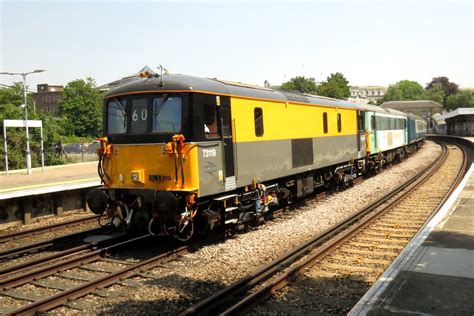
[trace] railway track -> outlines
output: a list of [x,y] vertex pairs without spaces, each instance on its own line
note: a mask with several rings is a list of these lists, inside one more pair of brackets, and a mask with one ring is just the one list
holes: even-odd
[[107,246],[124,241],[127,236],[125,233],[120,235],[112,235],[107,239],[86,244],[74,247],[45,256],[0,269],[0,289],[5,290],[13,287],[22,285],[32,280],[41,276],[47,276],[55,273],[57,268],[63,269],[67,267],[74,267],[88,260],[93,260],[99,257],[108,250]]
[[190,247],[186,246],[173,249],[139,262],[132,262],[125,260],[119,260],[109,257],[110,253],[141,243],[150,238],[150,234],[123,241],[118,236],[112,245],[103,246],[99,243],[93,245],[96,250],[90,249],[78,249],[59,260],[55,259],[42,265],[38,264],[37,268],[20,267],[6,272],[0,276],[0,313],[7,315],[29,315],[39,312],[46,311],[65,304],[74,308],[81,308],[74,300],[89,294],[94,294],[103,297],[120,294],[104,288],[113,284],[119,284],[123,286],[135,286],[134,280],[126,280],[132,277],[141,275],[145,270],[153,268],[187,252]]
[[250,275],[234,283],[182,312],[182,315],[201,314],[240,314],[271,298],[271,301],[257,307],[255,313],[315,313],[346,314],[378,277],[450,194],[462,178],[467,161],[465,152],[454,146],[443,145],[442,155],[429,167],[409,181],[344,221],[333,226],[304,244]]
[[90,223],[96,222],[98,218],[95,214],[87,217],[61,223],[59,223],[47,226],[40,227],[28,230],[13,232],[14,233],[4,234],[0,235],[0,243],[5,243],[14,241],[18,241],[18,240],[35,236],[35,237],[43,233],[49,233],[66,228],[69,228]]
[[69,234],[41,241],[23,245],[23,246],[8,249],[0,252],[0,262],[5,263],[9,260],[46,250],[52,251],[63,248],[68,248],[79,244],[83,244],[83,238],[92,235],[101,234],[105,234],[114,231],[114,227],[110,226],[108,227],[100,227]]
[[0,262],[4,262],[13,258],[40,251],[49,248],[60,247],[75,239],[80,239],[89,234],[96,234],[110,230],[110,227],[106,229],[98,226],[98,217],[94,215],[66,222],[44,227],[40,227],[33,229],[0,235]]

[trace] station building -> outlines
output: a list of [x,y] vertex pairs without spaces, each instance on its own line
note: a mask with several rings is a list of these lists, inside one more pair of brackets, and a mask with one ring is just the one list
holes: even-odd
[[444,114],[439,116],[438,119],[445,121],[446,127],[446,135],[467,136],[474,136],[474,108],[459,108],[446,114]]
[[443,109],[442,105],[434,101],[430,100],[418,100],[414,101],[391,101],[385,102],[379,106],[385,108],[389,108],[404,112],[413,114],[421,117],[425,119],[428,124],[428,130],[432,131],[433,127],[433,123],[432,116],[437,113],[442,114]]

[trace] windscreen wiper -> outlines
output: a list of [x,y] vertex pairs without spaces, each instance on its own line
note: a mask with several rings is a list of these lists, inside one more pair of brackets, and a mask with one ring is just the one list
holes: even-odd
[[127,125],[127,121],[126,116],[127,118],[126,106],[121,103],[117,98],[118,97],[114,97],[114,100],[117,104],[118,102],[119,107],[118,107],[121,112],[121,113],[125,119],[124,120],[124,127],[125,129]]
[[168,98],[168,94],[164,94],[164,95],[163,99],[162,99],[157,107],[154,112],[154,119],[156,119],[156,118],[162,109],[165,103]]

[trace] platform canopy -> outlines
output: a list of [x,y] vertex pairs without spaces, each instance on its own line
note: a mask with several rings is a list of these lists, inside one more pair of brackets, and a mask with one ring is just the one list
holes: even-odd
[[465,115],[474,115],[474,108],[459,108],[455,110],[447,113],[445,114],[440,115],[440,118],[445,120],[451,118],[458,116]]

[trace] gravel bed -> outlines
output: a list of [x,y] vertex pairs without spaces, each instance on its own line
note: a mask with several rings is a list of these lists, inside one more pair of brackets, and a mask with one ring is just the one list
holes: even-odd
[[11,309],[18,308],[30,302],[23,300],[19,300],[11,298],[7,296],[2,296],[0,293],[0,305],[2,308]]
[[[121,314],[124,310],[129,314],[175,314],[229,284],[256,270],[261,266],[270,262],[296,246],[310,239],[316,234],[347,217],[375,199],[383,195],[425,167],[438,157],[441,150],[439,146],[431,142],[426,142],[425,146],[410,158],[378,175],[344,191],[336,193],[321,201],[309,202],[286,218],[278,218],[244,234],[238,235],[221,243],[207,246],[180,259],[148,272],[155,277],[142,280],[139,288],[132,287],[123,291],[121,296],[99,300],[100,304],[93,312],[100,314]],[[65,309],[55,309],[52,313],[59,313]]]

